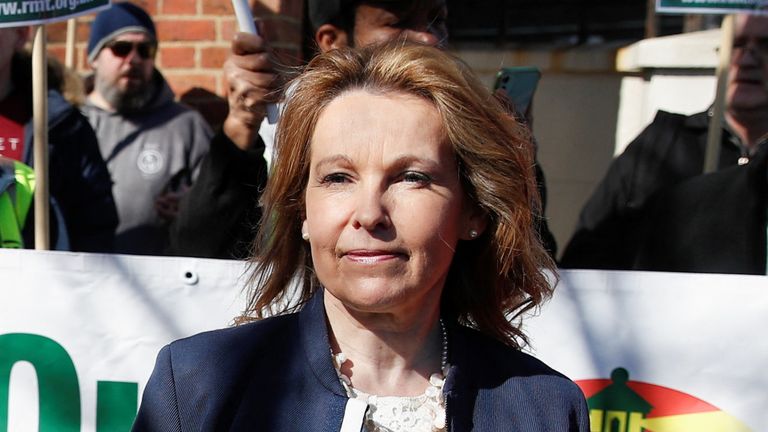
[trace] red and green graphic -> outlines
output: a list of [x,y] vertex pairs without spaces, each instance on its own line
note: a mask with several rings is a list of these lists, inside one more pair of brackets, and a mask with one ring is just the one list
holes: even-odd
[[629,380],[629,372],[623,368],[615,368],[611,374],[611,379],[597,379],[576,381],[586,396],[590,411],[591,432],[677,432],[681,431],[714,432],[726,431],[731,432],[752,432],[749,428],[737,419],[705,401],[679,391],[665,387],[643,382]]

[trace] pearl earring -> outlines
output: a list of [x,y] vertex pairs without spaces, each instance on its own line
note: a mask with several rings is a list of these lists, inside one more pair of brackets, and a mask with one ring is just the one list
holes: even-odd
[[302,231],[302,238],[303,240],[308,241],[310,237],[308,232],[306,232]]
[[473,239],[477,238],[479,234],[476,230],[473,229],[469,231],[469,236],[472,240]]

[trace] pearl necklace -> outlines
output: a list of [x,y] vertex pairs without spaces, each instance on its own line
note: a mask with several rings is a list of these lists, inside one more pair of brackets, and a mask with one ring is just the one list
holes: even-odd
[[[363,400],[370,405],[366,415],[366,430],[372,432],[396,430],[413,430],[418,422],[428,419],[431,431],[445,431],[446,422],[445,403],[442,390],[447,372],[448,342],[444,324],[441,318],[440,321],[442,349],[441,356],[441,371],[430,375],[429,384],[423,395],[414,397],[381,397],[374,395],[370,395],[355,389],[349,377],[341,372],[341,367],[348,359],[343,352],[334,353],[331,348],[332,359],[339,379],[349,397]],[[381,405],[388,405],[386,410],[377,414],[377,408]],[[399,406],[400,412],[396,411]]]

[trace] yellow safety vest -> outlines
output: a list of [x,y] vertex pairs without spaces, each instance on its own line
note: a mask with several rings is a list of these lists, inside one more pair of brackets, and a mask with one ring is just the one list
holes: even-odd
[[35,183],[34,170],[28,166],[20,162],[0,156],[0,248],[24,248],[22,233],[27,215],[31,206]]

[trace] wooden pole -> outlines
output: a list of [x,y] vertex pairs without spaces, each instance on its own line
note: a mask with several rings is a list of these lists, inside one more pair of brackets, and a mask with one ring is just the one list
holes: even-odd
[[645,34],[645,38],[655,38],[658,34],[658,21],[656,13],[656,0],[647,0],[646,7]]
[[47,34],[45,25],[39,25],[34,29],[32,74],[33,82],[33,109],[34,143],[33,151],[35,178],[34,207],[35,211],[35,250],[50,250],[49,214],[50,210],[48,172],[48,128],[47,95],[47,53],[46,46]]
[[75,53],[76,31],[76,18],[71,18],[67,20],[66,52],[65,50],[65,66],[73,71],[75,68]]
[[728,15],[724,17],[721,28],[721,39],[719,51],[719,60],[716,71],[717,83],[715,100],[712,109],[709,125],[705,160],[703,169],[704,173],[710,173],[717,170],[719,163],[719,156],[721,144],[723,116],[725,109],[725,95],[727,88],[729,65],[731,57],[734,32],[734,15]]

